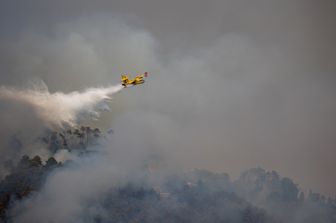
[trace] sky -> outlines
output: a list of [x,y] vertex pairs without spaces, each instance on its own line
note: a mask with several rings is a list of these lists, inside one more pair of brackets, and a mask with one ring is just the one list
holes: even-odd
[[[1,0],[0,15],[0,85],[24,88],[30,81],[38,79],[44,81],[51,92],[61,92],[81,91],[88,87],[104,86],[118,83],[121,72],[133,74],[148,71],[151,75],[146,84],[137,88],[130,88],[115,95],[111,103],[111,112],[103,114],[99,120],[89,123],[105,129],[113,128],[115,133],[114,145],[136,155],[144,149],[159,152],[188,168],[204,168],[219,172],[227,172],[234,178],[243,170],[258,166],[277,171],[282,175],[292,178],[304,190],[312,189],[331,196],[335,195],[336,181],[335,164],[336,100],[336,57],[335,2],[331,0],[314,1],[310,0],[208,0],[175,0],[167,1],[147,0],[129,1],[86,0],[32,1]],[[32,124],[24,122],[26,128],[31,128]],[[20,121],[12,126],[21,126]],[[5,121],[4,126],[13,125]],[[135,151],[125,148],[132,147]]]

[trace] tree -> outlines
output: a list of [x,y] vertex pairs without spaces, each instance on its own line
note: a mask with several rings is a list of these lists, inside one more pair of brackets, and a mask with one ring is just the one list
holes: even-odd
[[58,164],[54,157],[50,157],[47,161],[45,166],[48,168],[56,166]]
[[40,157],[38,155],[34,157],[31,161],[31,166],[35,167],[39,167],[42,166],[42,162]]

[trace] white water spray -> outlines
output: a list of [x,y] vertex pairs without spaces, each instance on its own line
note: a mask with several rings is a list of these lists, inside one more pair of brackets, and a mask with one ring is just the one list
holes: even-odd
[[111,99],[111,96],[123,89],[123,85],[118,85],[114,86],[95,88],[90,88],[80,92],[75,91],[67,94],[60,92],[50,93],[46,87],[43,89],[34,89],[22,90],[5,87],[0,87],[0,101],[7,101],[24,104],[31,107],[45,123],[47,127],[61,127],[65,125],[73,126],[80,120],[89,116],[94,118],[98,117],[100,112],[103,110],[108,110],[109,108],[106,102]]

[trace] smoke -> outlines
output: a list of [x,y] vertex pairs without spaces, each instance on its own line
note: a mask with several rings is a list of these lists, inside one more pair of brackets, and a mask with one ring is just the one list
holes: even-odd
[[[122,145],[125,141],[137,147],[149,147],[164,151],[189,166],[228,172],[237,176],[243,169],[260,165],[270,169],[275,169],[298,180],[301,185],[314,185],[332,194],[334,181],[326,170],[333,166],[332,154],[335,140],[332,133],[335,129],[333,114],[335,110],[334,95],[334,79],[320,71],[306,55],[315,55],[309,35],[305,35],[311,28],[304,13],[297,15],[294,11],[270,9],[275,18],[262,26],[258,23],[265,15],[252,19],[230,12],[231,16],[249,22],[243,26],[237,19],[223,19],[222,32],[210,30],[212,23],[221,26],[217,17],[205,19],[205,25],[185,28],[185,23],[172,24],[176,29],[162,22],[163,16],[153,20],[149,16],[166,8],[161,7],[153,12],[136,4],[139,17],[110,15],[99,10],[84,16],[79,14],[59,20],[52,17],[48,27],[32,26],[29,22],[15,37],[1,42],[3,63],[1,67],[1,83],[8,85],[16,85],[37,76],[46,82],[51,92],[66,92],[118,81],[120,72],[133,73],[148,71],[153,74],[146,85],[137,88],[129,89],[116,97],[112,113],[106,113],[94,124],[104,129],[112,127],[119,136],[116,140]],[[41,117],[22,105],[13,112],[4,113],[2,117],[13,116],[5,125],[17,129],[34,129],[27,132],[34,132],[44,127],[37,125]],[[213,5],[211,9],[232,8],[242,10],[248,14],[258,15],[251,6],[246,8],[238,3],[228,6],[223,2],[224,7]],[[178,19],[194,25],[204,20],[199,16],[186,16],[181,8]],[[284,8],[297,9],[298,5],[284,4]],[[304,22],[305,26],[290,22],[286,23],[289,17],[291,21]],[[185,9],[188,15],[196,8],[197,3],[193,9]],[[142,19],[148,21],[149,27],[141,23]],[[27,117],[32,116],[18,121],[15,117]],[[201,35],[212,36],[203,40]],[[15,115],[23,110],[25,115]],[[215,10],[217,16],[224,14]],[[131,132],[138,134],[137,138]]]
[[[9,31],[0,34],[1,62],[1,82],[5,85],[16,85],[37,76],[47,82],[50,92],[44,86],[36,89],[1,88],[1,125],[1,159],[9,160],[23,153],[44,154],[45,150],[38,146],[28,147],[20,142],[31,142],[48,127],[73,125],[80,121],[97,117],[111,95],[105,92],[118,91],[118,86],[103,88],[91,88],[82,92],[62,93],[117,80],[121,72],[132,73],[150,71],[153,75],[146,86],[127,90],[116,98],[112,113],[102,114],[96,125],[115,129],[110,144],[101,150],[109,154],[107,162],[99,158],[89,166],[77,169],[75,174],[71,167],[51,177],[42,194],[37,196],[38,205],[26,215],[32,217],[48,206],[44,200],[58,200],[53,209],[62,207],[61,197],[75,193],[77,183],[87,184],[62,212],[65,220],[68,216],[77,215],[76,211],[67,214],[67,210],[83,208],[81,196],[94,197],[98,192],[87,189],[96,186],[93,182],[102,182],[103,194],[110,177],[116,181],[121,180],[111,176],[109,171],[137,169],[142,160],[154,153],[173,159],[168,161],[171,167],[176,159],[185,166],[205,168],[236,175],[244,169],[259,165],[276,170],[298,181],[304,188],[313,187],[330,194],[334,192],[335,178],[329,175],[334,166],[335,122],[335,81],[332,61],[334,41],[330,34],[333,26],[327,28],[324,17],[321,12],[313,10],[313,4],[289,1],[279,4],[272,1],[257,1],[252,3],[231,1],[212,1],[212,4],[174,1],[168,4],[150,1],[136,3],[128,1],[115,5],[105,1],[80,3],[75,1],[70,5],[64,1],[53,3],[40,2],[36,10],[27,5],[22,5],[23,14],[8,10],[0,15]],[[60,161],[68,158],[68,154],[64,151],[56,155]],[[330,41],[316,40],[315,36],[330,36]],[[26,208],[32,208],[34,202],[28,200]],[[126,13],[116,18],[118,9]],[[36,14],[48,19],[41,21]],[[311,18],[317,19],[318,28]],[[81,179],[80,183],[70,179]],[[109,166],[112,159],[115,166]],[[88,6],[94,11],[84,9]],[[90,172],[88,168],[98,169]]]
[[[69,167],[59,171],[56,171],[48,180],[41,192],[20,204],[14,209],[13,214],[15,222],[43,222],[52,220],[55,222],[87,222],[85,221],[80,221],[84,213],[83,212],[87,206],[87,202],[91,200],[100,199],[110,188],[122,185],[126,180],[123,175],[124,173],[121,168],[117,168],[115,165],[111,165],[111,161],[101,156],[86,159],[74,160],[76,162]],[[47,206],[46,201],[50,201],[50,203]],[[98,206],[96,210],[100,210]]]
[[[50,33],[37,27],[24,29],[17,39],[5,40],[0,42],[1,53],[1,68],[0,109],[1,113],[0,122],[0,149],[1,155],[0,160],[7,166],[0,169],[1,175],[5,174],[23,154],[38,155],[45,159],[51,155],[38,140],[45,133],[46,129],[53,130],[59,130],[65,127],[89,122],[97,119],[101,112],[109,110],[108,105],[112,95],[122,89],[121,85],[91,88],[87,86],[100,86],[105,83],[114,83],[119,82],[121,73],[136,73],[146,71],[150,68],[155,68],[157,63],[155,56],[155,41],[149,33],[131,26],[117,18],[102,14],[98,14],[90,17],[83,17],[51,25]],[[113,104],[114,113],[103,117],[99,120],[111,129],[111,117],[118,113],[126,103],[121,102]],[[96,121],[94,125],[100,125]],[[64,158],[60,155],[60,161]],[[100,24],[105,24],[103,28]],[[86,89],[81,91],[76,89]]]

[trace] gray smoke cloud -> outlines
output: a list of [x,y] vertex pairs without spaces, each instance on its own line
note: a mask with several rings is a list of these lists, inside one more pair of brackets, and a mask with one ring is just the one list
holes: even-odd
[[[4,85],[0,88],[1,114],[0,124],[5,127],[1,129],[1,160],[5,162],[15,160],[24,154],[37,155],[47,158],[49,154],[36,140],[47,129],[58,130],[66,126],[73,126],[89,120],[95,120],[101,111],[109,109],[111,95],[124,88],[119,84],[119,74],[121,69],[127,71],[128,61],[134,66],[142,66],[152,60],[150,55],[153,42],[148,33],[141,31],[136,31],[116,19],[108,19],[103,16],[97,16],[90,19],[79,19],[69,23],[55,25],[55,35],[48,37],[45,32],[28,30],[15,42],[2,42],[1,46],[5,51],[6,56],[2,62],[9,61],[3,65],[1,78]],[[99,21],[104,22],[110,21],[106,36],[102,35],[102,30],[96,25]],[[135,49],[140,53],[143,60],[138,60],[139,56],[130,52]],[[117,84],[115,86],[99,87],[113,83]],[[8,78],[17,83],[6,82]],[[114,67],[113,63],[117,64],[123,68]],[[1,174],[7,172],[1,167]],[[88,33],[87,27],[91,27]]]
[[[65,94],[105,83],[118,83],[120,73],[134,73],[148,71],[152,74],[145,85],[124,91],[113,101],[111,114],[105,113],[95,124],[106,129],[112,127],[116,130],[113,139],[114,151],[122,156],[121,163],[132,163],[139,154],[146,155],[154,151],[159,152],[186,167],[199,167],[221,172],[227,172],[235,176],[243,170],[255,166],[260,166],[277,171],[296,180],[305,189],[311,188],[332,196],[336,185],[335,176],[329,171],[334,168],[335,122],[335,67],[333,61],[335,49],[332,9],[334,5],[330,0],[318,3],[299,1],[205,1],[170,1],[166,3],[148,0],[134,2],[86,1],[54,2],[36,1],[32,9],[30,3],[5,2],[1,12],[1,26],[9,32],[1,32],[0,80],[3,85],[19,85],[36,76],[46,82],[51,94],[61,91]],[[28,128],[41,116],[25,104],[19,104],[15,110],[34,115],[28,120],[4,122],[4,126],[15,129]],[[2,113],[3,120],[13,120],[16,114]],[[104,171],[97,171],[98,177],[105,177]],[[68,175],[58,181],[67,183]],[[1,138],[7,137],[5,131],[1,131]],[[53,193],[62,193],[61,189]]]

